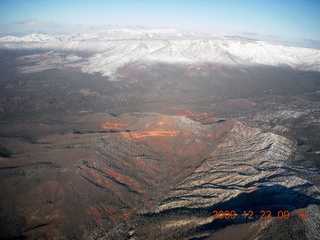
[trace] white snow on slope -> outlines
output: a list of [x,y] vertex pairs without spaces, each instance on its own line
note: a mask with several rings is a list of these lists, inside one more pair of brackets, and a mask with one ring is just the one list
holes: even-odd
[[110,76],[120,67],[131,62],[142,61],[146,62],[185,63],[210,62],[231,65],[248,65],[261,64],[273,66],[287,65],[294,69],[305,70],[320,71],[320,50],[311,49],[278,45],[248,39],[220,37],[207,37],[189,33],[182,33],[172,29],[154,29],[148,30],[115,29],[89,34],[55,35],[33,34],[19,38],[11,36],[0,38],[0,48],[15,49],[50,49],[58,52],[71,51],[79,51],[92,52],[92,56],[87,59],[82,59],[77,66],[81,67],[84,72],[90,73],[99,72],[104,75]]

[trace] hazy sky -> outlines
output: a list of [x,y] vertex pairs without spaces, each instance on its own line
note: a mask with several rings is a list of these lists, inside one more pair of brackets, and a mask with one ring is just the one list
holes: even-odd
[[163,0],[159,1],[145,0],[116,0],[112,1],[104,0],[18,0],[0,0],[0,33],[7,34],[21,32],[45,32],[49,33],[70,32],[80,32],[111,27],[141,26],[150,28],[169,27],[184,31],[189,31],[213,34],[218,33],[242,35],[254,38],[293,42],[308,42],[320,43],[320,0],[192,0]]

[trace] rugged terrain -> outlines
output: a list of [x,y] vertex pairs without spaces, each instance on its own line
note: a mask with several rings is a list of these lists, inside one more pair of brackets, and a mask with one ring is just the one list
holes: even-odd
[[[319,189],[320,133],[320,93],[319,52],[315,50],[283,47],[241,39],[201,39],[193,35],[180,35],[172,30],[140,34],[116,32],[93,35],[56,37],[36,35],[20,38],[1,38],[0,71],[0,187],[0,239],[166,239],[320,239],[319,216],[320,193]],[[214,211],[234,210],[238,214],[235,219],[213,219]],[[286,210],[291,213],[288,219],[280,219],[276,214]],[[272,212],[272,218],[261,218],[261,210]],[[251,210],[254,214],[251,219],[242,212]]]

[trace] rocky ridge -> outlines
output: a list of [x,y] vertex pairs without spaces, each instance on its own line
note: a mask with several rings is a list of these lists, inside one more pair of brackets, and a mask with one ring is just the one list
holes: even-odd
[[[135,218],[137,214],[141,216],[151,216],[158,221],[164,221],[162,227],[154,227],[158,230],[169,233],[173,229],[183,231],[188,225],[191,229],[211,224],[210,211],[216,205],[224,209],[234,209],[238,212],[251,208],[257,212],[263,209],[281,210],[285,208],[290,211],[312,204],[317,204],[320,200],[320,190],[310,182],[295,175],[295,170],[286,163],[294,156],[297,147],[295,143],[281,136],[268,132],[263,132],[259,129],[249,127],[233,119],[225,120],[205,125],[199,123],[208,119],[204,118],[199,122],[182,116],[173,116],[154,114],[137,114],[133,116],[125,116],[120,122],[115,123],[116,118],[102,125],[114,133],[93,142],[94,153],[90,159],[85,159],[79,167],[78,174],[96,186],[103,189],[113,196],[108,204],[114,207],[112,213],[105,208],[98,210],[112,215],[115,220]],[[255,196],[251,202],[239,201],[234,202],[237,198],[250,194]],[[173,220],[161,220],[161,216],[170,212],[179,219]],[[274,199],[264,202],[260,199],[265,198],[269,191],[273,192]],[[135,237],[141,237],[145,228],[135,228]],[[300,203],[294,203],[295,194],[301,194]],[[283,198],[282,194],[286,195],[287,203]],[[118,211],[116,206],[121,206]]]

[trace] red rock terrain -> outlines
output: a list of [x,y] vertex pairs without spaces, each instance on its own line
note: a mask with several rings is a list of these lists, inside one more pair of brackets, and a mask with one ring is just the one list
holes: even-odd
[[[1,198],[3,212],[1,216],[8,221],[1,222],[5,238],[13,237],[70,239],[71,238],[95,238],[99,237],[121,239],[132,237],[151,239],[154,231],[162,233],[156,237],[162,240],[177,233],[198,236],[187,232],[212,223],[211,211],[204,210],[222,202],[227,202],[243,194],[254,194],[260,191],[261,184],[267,182],[288,182],[288,188],[291,182],[302,185],[307,183],[289,175],[281,166],[295,148],[293,144],[285,138],[269,133],[264,133],[257,129],[246,126],[235,120],[228,120],[215,118],[206,113],[196,113],[190,110],[170,110],[172,115],[149,113],[124,114],[116,117],[101,114],[81,119],[82,124],[87,121],[95,124],[97,130],[70,133],[61,135],[52,135],[38,140],[38,144],[25,146],[21,143],[20,151],[14,152],[15,159],[0,158],[2,176],[1,189],[11,194]],[[10,222],[16,222],[16,228],[10,228]],[[15,209],[15,215],[11,214],[9,209]],[[178,211],[194,211],[198,208],[194,213]],[[5,178],[10,175],[15,177]]]
[[154,201],[161,196],[171,187],[195,170],[210,153],[212,135],[207,133],[205,127],[198,123],[184,117],[153,114],[142,116],[132,116],[128,118],[133,122],[130,126],[122,123],[104,123],[101,128],[113,131],[118,131],[126,127],[128,130],[117,133],[104,136],[94,143],[93,148],[95,149],[94,156],[89,159],[84,159],[82,164],[79,167],[80,171],[79,174],[94,184],[112,193],[120,201],[115,201],[115,205],[122,205],[122,209],[128,208],[128,214],[123,213],[126,217],[134,208],[138,212],[152,211],[154,205]]

